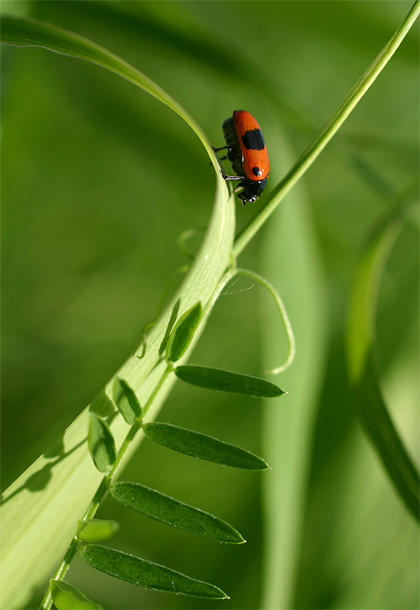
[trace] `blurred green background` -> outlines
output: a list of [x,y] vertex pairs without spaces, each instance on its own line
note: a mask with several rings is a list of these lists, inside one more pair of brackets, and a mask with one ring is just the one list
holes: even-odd
[[[297,323],[298,353],[294,370],[275,380],[290,394],[271,407],[251,399],[228,397],[177,384],[158,419],[213,435],[265,456],[274,470],[261,474],[230,470],[175,454],[145,441],[123,475],[219,516],[238,528],[248,542],[233,548],[178,532],[106,501],[98,516],[117,519],[123,525],[111,545],[218,585],[230,595],[230,601],[210,602],[145,591],[96,573],[77,559],[67,579],[108,608],[418,608],[419,549],[417,525],[401,503],[358,422],[346,376],[344,349],[344,326],[352,278],[363,245],[383,213],[414,183],[418,173],[419,93],[418,28],[414,27],[393,59],[326,150],[239,259],[240,265],[266,274],[283,295],[292,321]],[[142,325],[154,318],[157,305],[172,272],[186,261],[176,244],[183,229],[206,226],[211,212],[215,180],[207,156],[191,130],[166,107],[122,79],[88,63],[37,49],[2,47],[2,257],[3,262],[2,395],[2,486],[3,490],[34,461],[91,400],[140,342]],[[272,171],[267,193],[284,175],[398,27],[412,4],[404,1],[372,2],[136,2],[14,2],[2,1],[2,10],[39,18],[86,36],[132,63],[171,94],[197,120],[215,146],[223,145],[221,123],[236,109],[247,109],[258,118],[270,152]],[[378,316],[378,337],[383,389],[395,422],[412,456],[418,465],[418,219],[410,216],[390,256],[381,287]],[[273,332],[259,290],[243,280],[221,298],[191,361],[256,375],[277,363],[285,340],[278,325],[274,361],[267,335]],[[290,514],[300,515],[287,546],[267,529],[266,491],[289,472],[291,494],[284,500]],[[294,412],[293,384],[307,388],[301,402],[302,422],[287,433]],[[266,194],[256,204],[236,207],[239,229],[264,202]],[[267,433],[277,412],[281,413],[278,456]],[[277,568],[266,553],[270,542],[283,554]],[[288,438],[293,439],[293,463],[281,458]],[[37,590],[27,607],[36,607],[43,593]],[[278,580],[283,591],[270,598]]]

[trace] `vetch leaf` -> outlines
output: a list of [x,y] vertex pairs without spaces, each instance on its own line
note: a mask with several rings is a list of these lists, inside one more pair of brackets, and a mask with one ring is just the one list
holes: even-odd
[[109,520],[92,519],[87,521],[79,521],[77,532],[77,536],[79,540],[90,543],[108,539],[114,535],[119,528],[119,524],[115,521]]
[[116,379],[114,383],[113,392],[113,399],[118,409],[126,422],[131,426],[135,424],[137,419],[142,416],[142,408],[134,392],[124,380],[120,379]]
[[168,448],[190,456],[228,466],[238,468],[250,470],[264,470],[269,468],[268,464],[261,458],[248,451],[207,435],[165,423],[149,423],[143,426],[143,431],[146,437],[155,442]]
[[58,610],[99,610],[103,608],[103,606],[96,602],[90,599],[78,589],[67,583],[53,580],[51,581],[52,589],[52,595],[54,604]]
[[116,451],[115,442],[110,430],[105,421],[93,413],[90,413],[88,444],[89,450],[94,464],[98,471],[103,473],[107,471],[109,467],[115,463],[116,459]]
[[88,545],[81,551],[81,555],[88,565],[100,571],[129,583],[150,589],[178,594],[210,599],[229,599],[225,593],[213,585],[189,577],[171,569],[107,547],[96,545]]
[[188,348],[193,338],[202,317],[202,308],[201,303],[198,303],[182,315],[175,325],[170,336],[166,349],[166,358],[167,362],[175,362],[181,358]]
[[211,538],[223,543],[233,543],[240,544],[245,542],[241,535],[230,525],[214,516],[203,511],[185,504],[154,490],[136,483],[128,482],[117,482],[111,486],[110,491],[113,498],[135,511],[179,529]]
[[286,393],[274,384],[263,379],[251,376],[214,368],[192,365],[184,365],[176,368],[175,373],[178,378],[190,384],[208,389],[246,395],[254,397],[270,398],[279,396]]

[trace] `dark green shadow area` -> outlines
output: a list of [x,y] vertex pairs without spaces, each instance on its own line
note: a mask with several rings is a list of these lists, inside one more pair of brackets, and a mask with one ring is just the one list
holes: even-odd
[[[51,445],[43,455],[45,459],[53,459],[50,463],[46,464],[42,469],[30,476],[26,483],[17,489],[6,499],[1,498],[1,504],[4,504],[25,489],[31,492],[36,493],[44,490],[52,479],[54,467],[69,456],[86,442],[87,437],[73,447],[73,448],[66,452],[64,448],[64,434]],[[117,410],[103,388],[94,399],[89,408],[90,411],[95,413],[105,420],[109,426],[118,414]]]

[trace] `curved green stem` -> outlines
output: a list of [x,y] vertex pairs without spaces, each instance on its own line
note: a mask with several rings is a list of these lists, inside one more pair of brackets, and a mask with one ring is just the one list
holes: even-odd
[[258,282],[267,289],[274,299],[279,310],[283,322],[287,337],[288,343],[288,356],[282,365],[273,369],[264,371],[267,374],[272,374],[274,375],[284,371],[291,365],[294,359],[296,351],[296,345],[293,330],[283,302],[280,296],[272,284],[258,274],[249,270],[239,268],[236,271],[236,275],[244,275]]
[[420,0],[416,0],[414,4],[400,27],[351,90],[321,133],[299,158],[293,167],[274,189],[266,203],[236,237],[234,249],[234,254],[238,256],[292,188],[304,174],[314,162],[379,75],[396,51],[416,20],[420,12]]

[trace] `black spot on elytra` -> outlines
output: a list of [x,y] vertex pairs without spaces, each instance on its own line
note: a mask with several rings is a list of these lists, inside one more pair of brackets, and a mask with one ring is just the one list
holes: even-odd
[[255,176],[259,176],[261,172],[259,168],[258,167],[254,167],[252,168],[252,172]]
[[242,137],[243,145],[249,150],[263,150],[265,146],[265,142],[262,133],[260,129],[247,130]]

